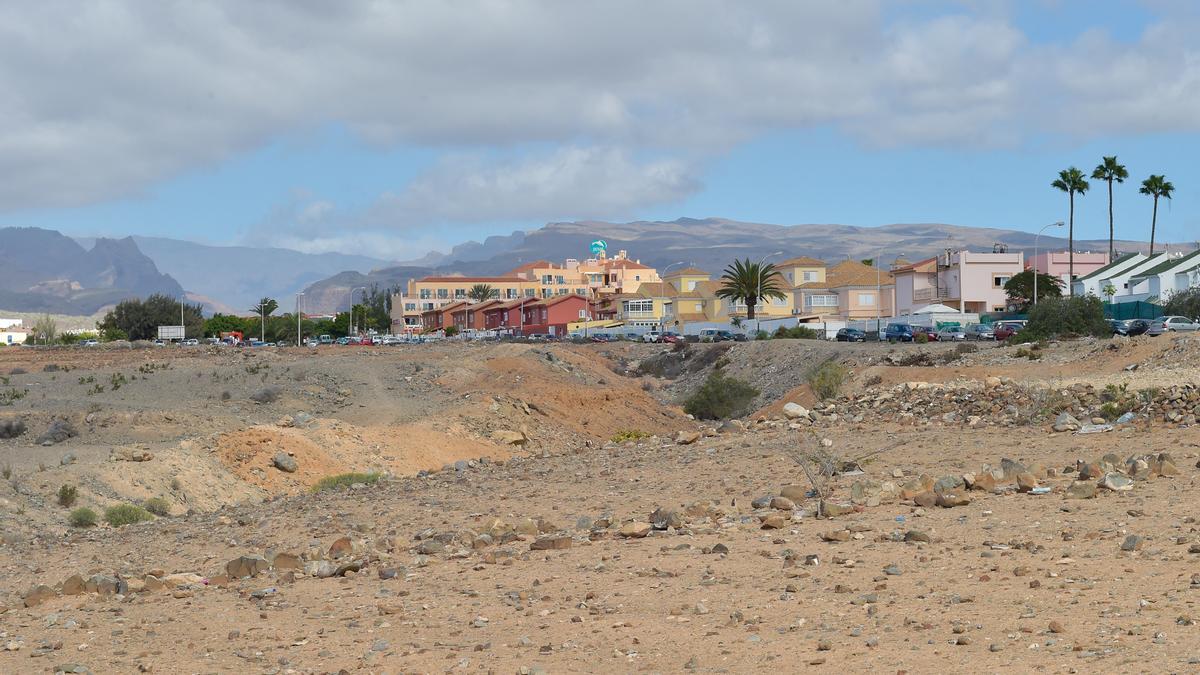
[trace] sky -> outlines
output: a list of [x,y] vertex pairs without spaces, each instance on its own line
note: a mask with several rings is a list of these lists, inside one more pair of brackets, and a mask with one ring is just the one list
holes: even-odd
[[[1200,4],[1183,0],[856,0],[824,1],[614,0],[598,3],[504,0],[405,1],[235,0],[138,2],[45,0],[0,5],[0,226],[39,226],[78,236],[164,236],[213,243],[281,246],[314,253],[336,251],[403,261],[465,241],[562,220],[626,220],[718,217],[781,224],[832,223],[864,226],[928,222],[1033,230],[1068,217],[1068,197],[1049,186],[1060,170],[1075,165],[1089,174],[1105,155],[1117,155],[1131,177],[1113,190],[1117,238],[1148,239],[1151,201],[1137,189],[1149,174],[1165,174],[1177,189],[1159,208],[1158,241],[1200,240],[1200,141]],[[1076,237],[1107,238],[1107,186],[1094,180],[1090,192],[1076,199]]]

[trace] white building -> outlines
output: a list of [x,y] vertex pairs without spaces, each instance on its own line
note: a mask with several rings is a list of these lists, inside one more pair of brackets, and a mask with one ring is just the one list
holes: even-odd
[[1200,266],[1200,250],[1184,255],[1176,253],[1168,254],[1158,264],[1131,275],[1126,285],[1125,292],[1113,296],[1113,302],[1126,302],[1143,301],[1156,302],[1165,301],[1171,294],[1188,289],[1197,275],[1197,271]]
[[6,318],[0,317],[0,330],[16,327],[20,327],[23,323],[22,319],[16,318]]
[[0,343],[7,346],[24,344],[29,334],[23,328],[9,326],[0,328]]
[[1103,299],[1109,296],[1105,289],[1111,287],[1113,291],[1112,298],[1114,302],[1120,302],[1119,297],[1129,294],[1130,279],[1168,260],[1169,253],[1159,253],[1151,257],[1140,253],[1120,258],[1115,262],[1073,282],[1075,295],[1092,294]]

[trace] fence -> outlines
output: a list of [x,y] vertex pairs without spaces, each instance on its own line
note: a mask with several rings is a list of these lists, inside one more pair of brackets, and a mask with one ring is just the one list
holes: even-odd
[[1134,301],[1130,302],[1108,303],[1104,305],[1105,316],[1110,319],[1122,320],[1133,319],[1154,319],[1164,314],[1163,307],[1154,303],[1143,301]]

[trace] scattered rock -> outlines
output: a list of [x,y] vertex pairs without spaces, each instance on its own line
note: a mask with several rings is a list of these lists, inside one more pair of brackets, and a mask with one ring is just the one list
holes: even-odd
[[702,436],[701,432],[697,431],[685,431],[687,430],[678,432],[674,439],[677,444],[686,445],[692,444],[698,441]]
[[260,555],[244,555],[228,562],[225,567],[226,573],[231,579],[251,577],[255,577],[267,571],[270,567],[269,561],[264,557]]
[[1142,550],[1145,544],[1144,538],[1138,535],[1130,534],[1124,540],[1120,546],[1121,550],[1129,552],[1138,551]]
[[35,607],[58,596],[52,587],[40,584],[33,587],[23,595],[23,602],[25,607]]
[[789,402],[783,406],[783,413],[787,419],[808,419],[810,416],[810,411],[797,403]]
[[561,536],[555,536],[541,537],[530,543],[530,550],[559,550],[571,548],[572,542],[572,537],[563,535]]
[[298,463],[296,459],[285,452],[279,452],[274,455],[272,462],[274,467],[286,473],[295,473],[298,469]]
[[643,538],[647,536],[652,529],[652,524],[644,522],[635,521],[623,524],[618,531],[618,535],[624,538]]
[[49,446],[63,442],[78,435],[78,431],[70,421],[63,419],[55,419],[47,430],[35,440],[35,443],[42,446]]
[[508,430],[501,429],[492,432],[491,436],[493,440],[499,443],[507,445],[525,445],[529,440],[525,433],[521,431]]
[[1128,491],[1133,489],[1133,480],[1125,475],[1115,472],[1109,472],[1104,475],[1098,486],[1113,491]]

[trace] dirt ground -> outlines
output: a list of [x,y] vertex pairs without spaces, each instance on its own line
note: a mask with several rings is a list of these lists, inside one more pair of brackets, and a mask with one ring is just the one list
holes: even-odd
[[[847,393],[883,391],[901,382],[949,382],[1004,376],[1032,385],[1124,383],[1133,388],[1195,382],[1200,340],[1190,336],[1046,345],[1036,361],[1016,354],[1018,346],[989,346],[955,355],[953,345],[851,345],[788,340],[721,348],[725,368],[763,390],[750,421],[719,425],[688,420],[677,404],[716,364],[695,347],[698,366],[669,379],[638,374],[638,365],[665,351],[657,345],[427,345],[410,348],[290,350],[0,350],[1,389],[29,392],[0,409],[0,421],[24,420],[27,433],[0,442],[0,463],[10,474],[0,487],[0,672],[337,672],[678,672],[906,671],[1185,672],[1200,668],[1200,533],[1195,519],[1200,435],[1193,427],[1148,420],[1096,434],[1055,433],[1046,425],[997,430],[840,419],[805,426],[780,417],[784,401],[814,404],[804,376],[827,359],[848,367]],[[919,505],[903,494],[862,500],[862,487],[985,473],[1007,457],[1038,473],[1040,491],[964,491],[970,502],[953,508]],[[1078,463],[1167,452],[1178,471],[1135,480],[1128,491],[1099,490],[1094,499],[1068,499]],[[163,496],[175,515],[136,525],[72,529],[54,495],[62,484],[78,486],[78,505],[96,509]],[[862,458],[862,469],[831,477],[829,502],[847,512],[819,519],[809,480],[792,454],[814,451],[822,437],[842,459]],[[309,487],[321,478],[350,471],[383,473],[379,483],[313,494]],[[70,420],[78,435],[47,447],[36,440],[57,419]],[[114,579],[116,593],[71,590],[75,575]],[[225,564],[242,556],[264,556],[250,578],[232,578]],[[279,452],[297,461],[294,473],[272,466]],[[615,444],[614,434],[635,431],[645,437]]]

